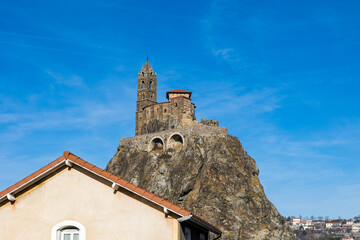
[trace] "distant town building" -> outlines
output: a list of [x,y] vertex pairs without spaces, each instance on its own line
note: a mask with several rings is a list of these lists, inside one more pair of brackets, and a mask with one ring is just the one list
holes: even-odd
[[352,232],[356,233],[359,232],[360,232],[360,223],[354,223],[352,226]]
[[326,222],[326,228],[337,228],[341,227],[342,223],[341,221],[335,221],[333,222]]

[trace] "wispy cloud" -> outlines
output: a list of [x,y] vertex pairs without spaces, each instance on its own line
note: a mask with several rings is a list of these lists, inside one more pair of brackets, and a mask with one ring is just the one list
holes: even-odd
[[203,90],[201,94],[203,98],[198,101],[198,105],[201,106],[201,112],[207,115],[216,115],[220,116],[237,114],[235,115],[242,115],[244,114],[253,116],[274,111],[276,109],[281,107],[281,102],[287,97],[279,94],[279,89],[264,88],[262,89],[256,89],[252,91],[244,91],[244,89],[234,86],[232,87],[226,86],[227,90],[216,88],[207,89]]
[[59,84],[60,84],[71,87],[86,87],[86,86],[83,80],[80,76],[72,74],[68,76],[64,77],[63,75],[59,73],[55,73],[49,70],[47,70],[46,73],[52,77],[58,85]]
[[233,62],[237,62],[241,61],[241,59],[239,55],[235,49],[233,48],[226,48],[224,49],[213,49],[212,52],[215,56],[219,56],[226,61]]

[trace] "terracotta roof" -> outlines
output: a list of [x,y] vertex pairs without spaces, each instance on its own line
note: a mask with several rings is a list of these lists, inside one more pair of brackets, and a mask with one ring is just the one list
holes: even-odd
[[166,98],[169,99],[169,93],[183,93],[187,94],[185,93],[189,94],[189,99],[191,96],[192,92],[190,91],[179,89],[174,89],[176,90],[171,90],[166,92]]
[[159,197],[154,194],[143,189],[133,184],[104,170],[99,168],[94,165],[89,163],[77,156],[73,154],[68,151],[65,151],[62,156],[53,161],[15,184],[0,192],[0,202],[6,199],[6,195],[10,193],[12,194],[17,193],[17,190],[25,185],[35,183],[38,177],[42,175],[57,169],[59,167],[65,165],[65,161],[69,160],[79,166],[93,173],[119,185],[121,187],[142,197],[163,207],[165,207],[169,210],[183,217],[190,216],[200,220],[204,224],[210,228],[212,232],[221,233],[219,229],[207,222],[201,218],[182,208],[164,199]]

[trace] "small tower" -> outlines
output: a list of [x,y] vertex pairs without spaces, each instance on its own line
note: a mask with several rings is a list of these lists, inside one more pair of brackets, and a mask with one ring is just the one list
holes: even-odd
[[148,59],[148,57],[144,66],[143,66],[141,70],[138,74],[138,80],[137,101],[136,124],[136,135],[140,134],[140,131],[139,126],[142,125],[138,123],[145,119],[140,119],[140,117],[138,113],[142,111],[146,107],[157,103],[157,83],[156,74],[153,70],[149,63]]

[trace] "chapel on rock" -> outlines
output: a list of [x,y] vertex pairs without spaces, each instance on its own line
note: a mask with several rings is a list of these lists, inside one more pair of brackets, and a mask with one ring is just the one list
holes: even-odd
[[153,70],[147,59],[145,64],[138,74],[137,107],[136,112],[136,126],[135,135],[140,135],[174,129],[187,126],[200,125],[217,126],[219,125],[218,121],[212,119],[208,120],[202,119],[200,123],[196,121],[195,110],[195,104],[191,102],[191,98],[192,92],[190,91],[179,89],[171,90],[166,92],[166,97],[169,101],[157,103],[157,75]]

